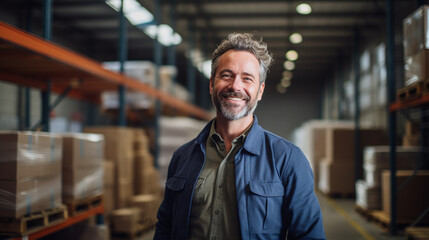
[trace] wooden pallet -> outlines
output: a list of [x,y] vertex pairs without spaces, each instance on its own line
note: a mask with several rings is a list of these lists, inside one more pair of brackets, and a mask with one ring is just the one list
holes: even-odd
[[70,201],[66,200],[65,203],[67,205],[69,216],[74,216],[82,212],[87,211],[94,208],[99,206],[102,205],[104,200],[103,195],[99,195],[95,196],[80,200]]
[[68,218],[68,214],[66,206],[62,206],[57,208],[51,209],[47,209],[27,215],[17,219],[5,218],[0,218],[0,235],[13,236],[23,236],[28,235],[35,232],[59,223],[64,222]]
[[373,214],[372,216],[373,210],[369,210],[358,205],[355,205],[355,211],[358,213],[364,218],[368,221],[372,221],[373,219]]
[[420,98],[423,94],[424,90],[424,87],[428,85],[427,84],[423,84],[423,81],[419,81],[400,89],[397,92],[397,98],[400,102],[404,102]]
[[350,199],[355,198],[355,193],[348,193],[332,192],[328,192],[326,193],[322,193],[325,195],[331,198],[342,199]]
[[429,227],[408,227],[405,232],[406,234],[406,239],[409,240],[429,240]]
[[[372,219],[371,221],[375,223],[377,225],[383,230],[389,233],[390,229],[391,220],[389,215],[382,211],[373,211],[372,214]],[[415,219],[396,219],[396,228],[399,230],[403,230],[407,227],[411,225]]]

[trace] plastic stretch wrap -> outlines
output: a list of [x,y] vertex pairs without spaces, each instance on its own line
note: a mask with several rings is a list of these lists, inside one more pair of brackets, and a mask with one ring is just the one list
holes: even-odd
[[62,184],[63,190],[63,198],[65,201],[76,200],[80,200],[98,195],[103,193],[103,186],[104,170],[103,166],[104,154],[104,136],[100,134],[86,134],[81,133],[77,134],[63,134],[63,172]]
[[18,218],[24,215],[30,214],[44,209],[57,207],[61,206],[62,201],[61,194],[61,179],[62,139],[56,135],[48,133],[7,131],[0,131],[0,217]]
[[0,181],[0,216],[5,217],[16,218],[46,209],[55,208],[62,206],[61,189],[61,177],[59,174],[58,176],[46,178],[33,178],[23,179],[16,181]]
[[59,175],[61,171],[62,147],[62,139],[52,134],[46,133],[30,132],[0,131],[0,180],[16,181],[25,178],[33,178]]

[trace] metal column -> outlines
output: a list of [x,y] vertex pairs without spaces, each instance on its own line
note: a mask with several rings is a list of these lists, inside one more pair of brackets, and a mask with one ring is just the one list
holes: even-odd
[[[388,93],[389,105],[394,102],[396,97],[395,70],[395,53],[394,30],[394,1],[390,0],[386,0],[386,21],[387,27],[386,31],[387,35],[386,44],[386,59],[387,75]],[[390,154],[390,171],[391,169],[390,184],[390,226],[391,234],[394,235],[396,234],[396,155],[396,113],[389,111],[388,126],[389,130]]]
[[[176,49],[175,45],[172,45],[168,47],[167,56],[167,64],[171,66],[175,66],[176,68]],[[170,21],[173,32],[176,28],[176,0],[170,0]],[[176,85],[176,76],[173,76],[172,81],[172,85],[171,83],[172,88]],[[173,89],[169,89],[170,93],[174,93],[174,89]]]
[[360,178],[361,174],[362,162],[361,155],[360,132],[360,67],[359,50],[360,46],[359,44],[360,34],[358,29],[355,29],[354,32],[353,56],[354,67],[355,79],[354,85],[355,109],[355,139],[354,137],[355,145],[355,151],[354,155],[355,161],[355,182]]
[[195,105],[196,96],[195,91],[196,73],[195,68],[193,64],[193,58],[192,60],[193,51],[195,47],[195,23],[193,18],[188,19],[189,22],[188,27],[188,51],[187,82],[187,88],[189,92],[190,96],[190,102]]
[[[124,11],[124,0],[121,0],[121,6],[119,14],[119,24],[120,22],[119,31],[119,52],[120,72],[124,74],[124,65],[127,58],[127,23],[124,14],[123,9]],[[124,85],[120,85],[118,88],[118,99],[119,103],[118,120],[118,125],[121,126],[126,126],[126,122],[125,103],[126,94]]]
[[[41,91],[41,104],[42,102],[41,113],[42,131],[46,131],[48,132],[50,131],[50,127],[49,123],[50,119],[50,112],[49,108],[51,91],[51,81],[52,80],[48,79],[46,85],[46,89]],[[44,0],[43,4],[44,24],[44,39],[49,40],[51,40],[51,31],[52,9],[52,0]]]
[[[161,113],[161,104],[159,99],[156,99],[155,104],[154,128],[154,133],[155,137],[154,142],[155,147],[154,152],[154,165],[157,169],[159,166],[159,162],[158,164],[160,150],[159,145],[160,126],[159,125]],[[161,44],[158,40],[159,35],[158,34],[154,40],[154,51],[155,73],[155,85],[157,89],[160,89],[160,75],[159,71],[162,64],[162,59],[163,53]],[[154,15],[156,24],[159,26],[161,19],[161,7],[160,0],[155,0],[155,6]]]

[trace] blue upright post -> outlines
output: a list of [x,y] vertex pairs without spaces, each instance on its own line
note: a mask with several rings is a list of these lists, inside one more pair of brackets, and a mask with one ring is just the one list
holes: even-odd
[[[159,125],[161,113],[161,104],[159,99],[156,99],[155,104],[154,128],[154,133],[155,137],[154,142],[155,149],[154,150],[154,165],[157,169],[159,166],[159,159],[160,147],[159,143],[160,127]],[[163,51],[161,44],[158,39],[159,35],[158,34],[154,40],[154,55],[155,69],[156,67],[155,74],[155,81],[156,79],[155,85],[158,90],[160,87],[160,76],[159,71],[162,64],[162,59]],[[161,19],[161,9],[160,0],[155,0],[155,13],[154,15],[156,24],[159,26]]]
[[[49,132],[50,130],[49,119],[50,121],[50,112],[49,108],[51,91],[51,81],[49,78],[47,81],[46,88],[45,90],[41,92],[42,108],[41,106],[42,131],[44,131]],[[44,18],[44,39],[49,40],[51,40],[51,31],[52,9],[52,0],[44,0],[43,8]]]
[[[395,58],[394,31],[394,4],[392,0],[386,0],[386,22],[387,26],[386,33],[387,31],[386,48],[386,59],[387,75],[388,93],[389,105],[394,102],[396,97],[395,70]],[[388,122],[390,145],[390,168],[391,172],[390,181],[390,229],[392,235],[396,235],[396,167],[396,112],[389,112],[389,118]]]
[[[124,14],[124,0],[121,0],[121,6],[119,14],[119,50],[120,72],[123,73],[125,72],[125,68],[124,65],[127,58],[127,23]],[[118,88],[118,99],[119,103],[118,120],[118,125],[121,126],[127,126],[125,108],[127,107],[125,106],[126,100],[126,91],[124,85],[120,85]]]

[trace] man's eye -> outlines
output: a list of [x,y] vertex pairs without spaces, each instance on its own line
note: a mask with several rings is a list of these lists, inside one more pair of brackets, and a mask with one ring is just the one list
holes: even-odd
[[233,76],[230,74],[222,74],[221,77],[224,78],[230,78]]

